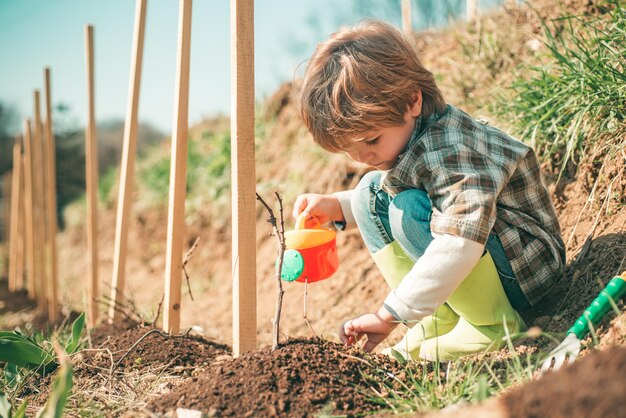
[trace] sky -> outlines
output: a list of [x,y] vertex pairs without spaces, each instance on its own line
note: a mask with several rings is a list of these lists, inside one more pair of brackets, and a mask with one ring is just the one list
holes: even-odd
[[[52,105],[64,104],[77,124],[84,124],[87,116],[87,90],[85,56],[85,24],[94,25],[95,75],[95,109],[97,122],[124,118],[127,105],[135,8],[135,0],[0,0],[0,103],[13,107],[17,113],[15,129],[19,129],[21,120],[32,115],[34,89],[43,90],[43,73],[46,66],[51,67]],[[255,0],[255,89],[258,100],[269,95],[283,82],[291,80],[318,43],[326,38],[342,24],[353,24],[366,17],[378,17],[400,26],[399,0]],[[230,61],[229,0],[197,0],[193,2],[192,19],[189,109],[190,125],[213,114],[230,114]],[[171,130],[173,120],[179,1],[173,0],[149,0],[147,10],[139,107],[139,120],[151,124],[166,133]],[[413,6],[414,28],[446,23],[446,17],[419,19],[419,6]],[[499,0],[483,0],[479,5],[483,9]],[[428,1],[440,8],[441,0],[412,0],[413,3]],[[461,0],[447,0],[460,6]]]

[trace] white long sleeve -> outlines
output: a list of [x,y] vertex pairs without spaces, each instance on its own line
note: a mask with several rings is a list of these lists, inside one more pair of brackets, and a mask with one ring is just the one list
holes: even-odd
[[352,228],[356,226],[356,222],[352,211],[351,204],[351,198],[354,190],[348,190],[332,193],[338,198],[344,217],[344,224],[341,229],[343,230]]
[[463,238],[447,234],[442,235],[434,234],[435,238],[397,288],[389,293],[384,303],[385,307],[399,320],[408,321],[417,321],[433,313],[454,291],[469,274],[482,256],[484,248],[482,244]]
[[[448,234],[434,234],[434,239],[427,248],[424,254],[405,277],[397,289],[390,292],[385,301],[385,306],[398,320],[411,321],[420,320],[426,316],[431,315],[454,291],[469,274],[478,262],[484,251],[484,246],[474,241]],[[344,229],[355,227],[356,223],[351,207],[352,190],[348,190],[334,193],[340,202],[345,221]]]

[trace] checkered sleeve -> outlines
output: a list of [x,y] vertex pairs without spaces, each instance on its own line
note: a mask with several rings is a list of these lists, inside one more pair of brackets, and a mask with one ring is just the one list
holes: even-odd
[[457,143],[423,155],[423,172],[417,174],[422,180],[432,202],[433,213],[431,220],[431,231],[435,233],[456,235],[485,245],[496,218],[496,202],[500,193],[508,180],[511,170],[510,165],[495,160],[485,153],[481,153],[463,144]]

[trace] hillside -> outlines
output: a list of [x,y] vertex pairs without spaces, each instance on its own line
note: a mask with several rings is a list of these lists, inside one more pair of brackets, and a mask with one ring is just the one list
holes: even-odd
[[[556,97],[574,98],[556,83],[567,79],[569,73],[557,66],[552,38],[563,34],[568,46],[584,31],[569,32],[569,22],[590,22],[604,29],[615,19],[613,2],[563,0],[557,1],[537,0],[522,8],[508,8],[483,16],[477,24],[457,23],[444,30],[415,33],[416,47],[425,66],[434,72],[448,102],[534,145],[542,161],[543,174],[556,206],[567,251],[567,273],[540,306],[522,314],[527,323],[559,339],[610,279],[626,269],[626,112],[616,106],[608,116],[587,109],[580,124],[571,128],[543,124],[537,105],[530,103],[525,114],[522,103],[529,103],[529,92],[541,90],[535,80]],[[231,345],[232,334],[229,163],[229,121],[224,119],[206,120],[190,129],[190,161],[186,224],[187,250],[199,238],[199,244],[187,268],[190,290],[183,284],[182,329],[194,326],[208,340]],[[328,154],[315,146],[300,119],[296,101],[298,81],[286,84],[258,108],[256,127],[256,176],[258,193],[272,204],[275,189],[285,198],[285,215],[289,214],[296,195],[306,192],[330,192],[354,187],[367,168],[349,160],[346,156]],[[137,164],[137,186],[130,229],[126,297],[134,302],[145,319],[151,322],[163,293],[167,218],[168,144],[155,145]],[[338,233],[339,271],[330,279],[308,286],[306,315],[316,335],[336,342],[340,322],[379,305],[388,292],[357,231]],[[65,210],[66,228],[60,236],[61,296],[67,310],[82,310],[86,272],[84,202],[76,202]],[[257,206],[257,303],[259,347],[270,345],[275,296],[274,267],[276,243],[261,205]],[[113,254],[116,188],[103,191],[99,229],[101,289],[108,294]],[[304,286],[286,283],[281,330],[288,337],[312,335],[303,317]],[[588,338],[586,345],[606,348],[626,342],[626,317],[622,303],[620,316],[608,315],[594,340]],[[3,317],[8,327],[33,320],[29,310],[18,315]],[[524,343],[544,350],[555,345],[553,339],[541,337]],[[618,94],[625,90],[624,78],[616,80]],[[536,118],[536,130],[529,129],[528,114]],[[550,120],[561,121],[563,111]],[[565,15],[578,17],[568,20],[561,17]],[[556,84],[549,84],[552,73]]]
[[[558,184],[559,166],[544,157],[545,176],[557,207],[568,254],[568,277],[563,280],[564,289],[555,289],[555,298],[572,297],[572,292],[583,293],[563,306],[543,309],[540,324],[550,331],[560,332],[565,324],[579,313],[598,289],[598,279],[604,284],[623,267],[622,258],[626,247],[624,201],[625,179],[621,154],[606,148],[624,128],[622,123],[620,130],[585,139],[587,144],[576,166],[568,165]],[[485,17],[478,26],[459,24],[444,31],[419,33],[416,39],[424,64],[436,74],[447,100],[478,117],[487,117],[493,125],[514,132],[516,128],[493,110],[498,95],[510,94],[506,88],[520,71],[520,66],[545,61],[548,52],[542,44],[542,27],[535,11],[526,8],[508,10]],[[194,302],[184,290],[182,327],[200,326],[208,337],[227,343],[231,339],[229,179],[228,120],[212,120],[190,128],[190,181],[186,217],[188,246],[200,237],[199,246],[188,268]],[[270,202],[274,189],[284,196],[287,214],[297,194],[305,192],[329,192],[353,187],[366,169],[340,155],[331,155],[315,147],[300,120],[295,100],[296,87],[286,84],[259,109],[257,121],[257,191]],[[161,283],[164,270],[166,203],[169,162],[167,144],[163,144],[138,163],[136,200],[130,232],[130,249],[127,267],[128,294],[147,315],[154,312],[163,292]],[[385,297],[386,290],[357,233],[353,231],[339,235],[340,269],[334,278],[309,287],[307,316],[318,334],[334,338],[338,323],[344,318],[376,305]],[[65,212],[71,226],[60,237],[61,265],[65,266],[62,296],[75,309],[80,307],[84,291],[79,284],[86,270],[83,252],[86,240],[82,217],[85,209],[79,203]],[[258,310],[259,344],[268,344],[274,303],[273,260],[275,256],[275,240],[267,235],[271,229],[260,206],[257,227]],[[114,233],[116,191],[114,187],[109,192],[101,210],[100,231],[101,283],[105,290],[111,274]],[[308,329],[302,318],[303,287],[298,284],[287,285],[283,330],[287,336],[307,335]],[[558,17],[559,6],[549,5],[538,9],[542,17]],[[573,13],[593,12],[592,8],[575,7],[571,1],[566,8]],[[497,29],[515,25],[515,32]],[[587,239],[594,245],[582,251]],[[577,286],[569,290],[573,276]],[[555,316],[565,322],[554,321]]]

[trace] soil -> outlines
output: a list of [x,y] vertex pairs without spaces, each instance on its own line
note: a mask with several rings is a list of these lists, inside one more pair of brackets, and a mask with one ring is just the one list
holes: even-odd
[[582,360],[560,370],[556,373],[548,373],[545,377],[528,383],[522,387],[512,391],[503,397],[511,418],[538,418],[542,417],[561,418],[583,418],[592,417],[615,418],[626,416],[626,404],[623,397],[626,392],[626,347],[615,347],[604,351],[596,351],[590,354]]
[[311,339],[290,339],[275,350],[267,349],[245,354],[233,360],[214,364],[207,372],[168,394],[149,403],[147,409],[162,413],[180,408],[206,411],[212,416],[235,416],[239,417],[262,416],[268,417],[287,416],[317,416],[320,412],[350,416],[369,413],[383,408],[368,399],[367,382],[365,375],[373,362],[391,372],[397,371],[399,364],[385,356],[370,356],[365,360],[362,353],[348,352],[339,344],[315,338]]
[[[92,350],[86,351],[83,355],[82,360],[85,372],[90,370],[94,373],[101,369],[110,369],[114,364],[114,370],[127,371],[131,369],[149,368],[154,365],[167,365],[172,368],[179,366],[200,367],[209,365],[216,357],[229,354],[230,350],[226,345],[212,343],[198,336],[184,335],[169,336],[161,330],[150,326],[139,326],[124,331],[119,329],[117,335],[109,336]],[[97,333],[94,341],[101,341],[101,334]],[[112,332],[108,328],[105,332]]]
[[545,417],[558,418],[587,418],[591,417],[616,418],[626,417],[624,394],[626,390],[626,347],[613,347],[606,350],[597,350],[575,363],[556,372],[551,372],[522,386],[510,390],[501,397],[491,398],[477,405],[454,405],[443,410],[426,414],[417,414],[412,416],[423,418],[444,418],[448,417],[463,418],[541,418]]

